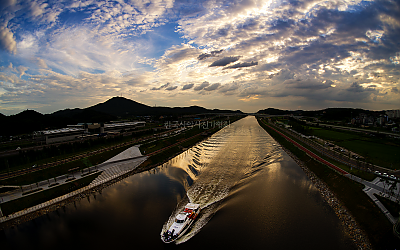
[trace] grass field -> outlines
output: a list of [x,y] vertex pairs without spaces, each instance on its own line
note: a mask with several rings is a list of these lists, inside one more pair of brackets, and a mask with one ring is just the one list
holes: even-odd
[[[53,167],[41,170],[12,178],[3,180],[0,180],[0,185],[26,185],[35,183],[41,181],[46,180],[62,175],[67,174],[69,169],[72,169],[77,167],[82,168],[86,168],[85,163],[81,160],[77,160],[67,163],[63,164]],[[133,145],[129,145],[112,150],[106,152],[91,156],[87,158],[92,165],[96,165],[105,161],[125,150]]]
[[344,140],[352,140],[360,138],[360,135],[356,134],[353,134],[342,132],[332,130],[322,129],[324,128],[309,127],[313,130],[313,134],[318,137],[323,139],[332,141],[336,142]]
[[343,147],[360,155],[364,157],[373,164],[384,167],[392,169],[400,169],[400,141],[390,138],[378,138],[358,133],[345,132],[325,129],[312,127],[313,133],[316,136],[322,139],[327,140],[334,142],[337,146]]
[[347,172],[359,177],[365,180],[370,181],[374,180],[376,176],[374,174],[363,171],[356,168],[352,168],[340,162],[326,156],[316,151],[312,148],[306,144],[302,142],[297,140],[289,135],[286,135],[301,145],[314,153],[323,159],[346,171]]

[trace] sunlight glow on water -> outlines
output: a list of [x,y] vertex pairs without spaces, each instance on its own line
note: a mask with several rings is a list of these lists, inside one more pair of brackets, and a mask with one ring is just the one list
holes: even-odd
[[[162,249],[170,247],[188,249],[203,249],[211,247],[225,249],[257,249],[261,248],[282,249],[354,249],[350,240],[342,231],[342,227],[334,212],[326,203],[299,167],[259,125],[254,117],[246,117],[234,123],[162,165],[147,172],[131,176],[91,197],[65,207],[14,228],[0,232],[0,241],[5,244],[5,249],[70,249],[75,247],[97,249],[131,248]],[[200,203],[203,209],[190,231],[177,241],[178,245],[165,245],[160,238],[160,232],[167,229],[175,216],[189,202]]]

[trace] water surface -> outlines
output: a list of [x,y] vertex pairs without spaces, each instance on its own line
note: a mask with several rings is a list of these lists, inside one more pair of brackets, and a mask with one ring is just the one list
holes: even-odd
[[[323,200],[321,196],[299,167],[259,125],[254,117],[247,117],[234,123],[159,167],[149,171],[129,177],[95,195],[31,221],[1,232],[1,240],[10,249],[66,249],[87,247],[101,249],[136,247],[145,247],[151,249],[175,248],[182,249],[203,249],[211,247],[219,247],[223,249],[254,249],[258,248],[281,249],[355,249],[334,212]],[[181,210],[187,202],[201,203],[203,211],[190,232],[174,244],[163,244],[160,238],[161,231],[169,226],[175,214]]]

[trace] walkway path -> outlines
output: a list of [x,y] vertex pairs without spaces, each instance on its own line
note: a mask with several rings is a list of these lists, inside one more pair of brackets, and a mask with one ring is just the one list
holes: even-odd
[[[180,144],[198,136],[203,133],[199,133],[191,137],[164,148],[143,156],[139,150],[138,146],[134,146],[128,149],[103,163],[91,168],[95,168],[96,172],[101,171],[103,172],[87,186],[62,196],[29,208],[17,212],[7,216],[3,216],[0,208],[0,224],[4,222],[12,220],[24,216],[39,212],[42,209],[50,207],[65,201],[78,195],[117,178],[133,170],[137,167],[149,157],[160,152]],[[23,190],[19,189],[1,196],[0,202],[4,202],[22,197]],[[36,188],[49,189],[50,184],[55,184],[49,181],[45,181],[38,184]],[[57,177],[57,182],[58,182],[72,176],[67,176]],[[82,178],[83,177],[78,175],[76,179]],[[29,194],[23,197],[30,195]]]
[[[130,145],[142,142],[153,138],[157,138],[163,135],[173,133],[180,129],[173,129],[155,135],[151,135],[139,138],[138,139],[126,142],[116,145],[105,148],[103,148],[89,152],[79,154],[74,156],[59,160],[55,162],[51,162],[41,165],[37,166],[34,168],[27,168],[19,170],[16,170],[9,173],[1,173],[0,176],[0,180],[25,174],[30,172],[34,172],[39,170],[44,169],[69,162],[81,159],[107,151],[111,150],[128,145]],[[53,146],[59,144],[52,144]]]
[[58,185],[53,185],[56,183],[62,184],[66,183],[67,179],[72,178],[76,178],[73,180],[77,180],[87,176],[90,172],[94,173],[100,171],[104,172],[96,178],[92,183],[98,182],[108,178],[109,177],[126,171],[130,171],[134,169],[147,159],[147,156],[141,155],[140,151],[137,145],[135,145],[103,163],[89,168],[90,170],[86,169],[83,175],[79,172],[77,173],[64,175],[54,178],[29,185],[21,186],[23,187],[1,194],[0,199],[0,204],[12,200],[17,199],[23,196],[25,197],[29,195],[23,195],[23,193],[28,191],[38,189],[38,192],[44,190],[49,189],[53,187],[60,186]]

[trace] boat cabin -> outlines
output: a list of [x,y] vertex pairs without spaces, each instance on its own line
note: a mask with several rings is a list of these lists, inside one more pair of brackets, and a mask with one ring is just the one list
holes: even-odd
[[179,213],[176,217],[175,222],[180,224],[185,222],[185,221],[187,217],[185,213]]

